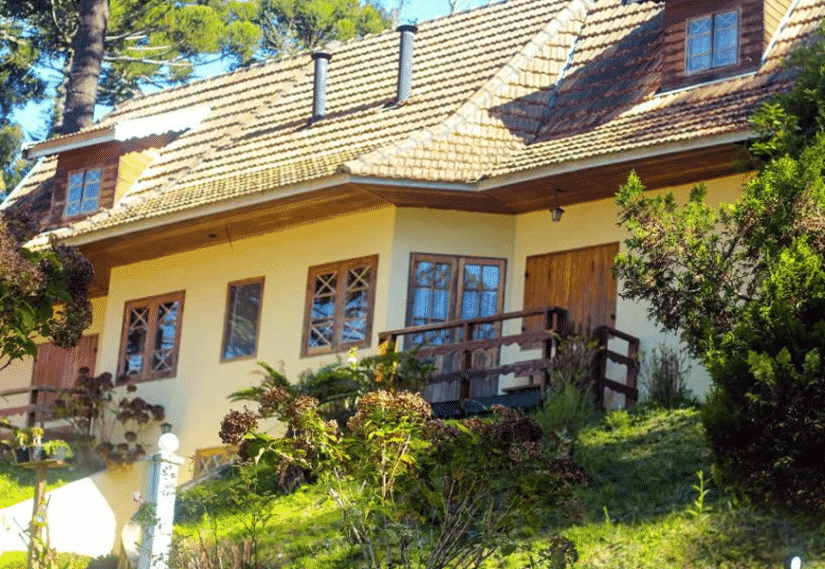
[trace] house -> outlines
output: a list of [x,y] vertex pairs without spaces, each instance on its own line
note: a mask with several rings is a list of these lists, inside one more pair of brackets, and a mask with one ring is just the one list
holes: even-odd
[[[39,162],[2,205],[35,213],[42,225],[41,243],[51,235],[76,246],[95,264],[94,321],[79,347],[67,354],[43,344],[37,362],[19,362],[0,374],[0,389],[73,381],[78,365],[139,377],[142,397],[163,403],[186,456],[208,456],[220,443],[217,433],[229,393],[255,381],[256,360],[280,366],[290,378],[359,347],[361,354],[375,353],[381,331],[553,305],[564,307],[580,331],[607,325],[640,339],[642,351],[664,340],[640,304],[621,299],[609,268],[625,234],[616,225],[615,192],[634,168],[651,191],[673,191],[684,200],[692,183],[706,183],[711,202],[734,201],[746,176],[736,166],[750,137],[747,116],[762,100],[788,87],[793,76],[780,64],[793,44],[810,38],[825,15],[825,0],[643,0],[512,0],[339,44],[126,101],[91,128],[33,145],[27,154]],[[522,349],[511,345],[501,349],[501,361],[515,361]],[[708,379],[696,373],[691,388],[703,392]],[[504,330],[517,333],[523,321],[515,319]]]

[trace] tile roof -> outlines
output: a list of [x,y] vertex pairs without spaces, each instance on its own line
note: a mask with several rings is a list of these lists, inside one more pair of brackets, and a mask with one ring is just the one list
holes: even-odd
[[[561,163],[672,142],[729,133],[746,133],[748,112],[769,94],[786,86],[788,78],[779,65],[793,42],[813,31],[825,13],[825,0],[799,0],[762,67],[756,73],[660,94],[663,2],[624,2],[620,0],[512,0],[419,24],[415,40],[412,98],[394,106],[399,35],[391,30],[331,46],[326,117],[310,125],[312,97],[312,62],[308,53],[252,67],[125,102],[89,130],[103,130],[126,121],[207,105],[211,110],[202,123],[164,147],[115,206],[60,232],[64,235],[89,232],[238,197],[347,174],[366,177],[431,182],[474,182]],[[37,204],[42,209],[56,161],[46,157],[6,202]]]

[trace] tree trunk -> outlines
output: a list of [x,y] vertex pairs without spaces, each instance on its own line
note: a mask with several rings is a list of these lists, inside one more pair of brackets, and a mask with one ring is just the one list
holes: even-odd
[[66,97],[62,133],[70,134],[92,124],[105,45],[106,30],[109,14],[109,0],[76,0],[79,18],[79,28],[73,42],[74,57]]

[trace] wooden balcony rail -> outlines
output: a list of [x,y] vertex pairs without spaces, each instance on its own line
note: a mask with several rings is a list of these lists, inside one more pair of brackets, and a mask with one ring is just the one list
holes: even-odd
[[[597,407],[604,408],[604,392],[605,388],[625,394],[626,406],[634,404],[638,401],[637,379],[639,370],[639,357],[640,339],[608,326],[604,325],[599,327],[594,331],[593,336],[601,348],[596,354],[594,364],[594,390]],[[625,367],[625,384],[607,378],[607,364],[608,360]],[[627,352],[622,354],[608,349],[608,341],[614,338],[627,342]]]
[[0,402],[11,396],[29,394],[29,404],[12,407],[0,407],[0,417],[7,417],[16,415],[27,414],[26,427],[34,427],[39,417],[41,425],[50,417],[53,410],[50,406],[42,404],[44,398],[39,395],[44,394],[68,393],[81,392],[81,390],[69,389],[50,386],[29,386],[5,390],[0,390]]
[[[567,309],[549,306],[515,312],[504,313],[493,316],[418,326],[379,333],[379,343],[410,349],[416,345],[418,357],[426,359],[460,354],[458,369],[435,373],[431,378],[431,384],[454,380],[460,381],[459,398],[460,404],[470,398],[472,382],[488,377],[512,374],[530,379],[528,384],[505,389],[508,393],[537,388],[542,399],[545,393],[547,377],[546,370],[554,366],[557,345],[568,335]],[[638,401],[637,378],[638,370],[639,338],[607,326],[601,326],[594,331],[593,339],[600,345],[593,364],[593,386],[595,402],[600,407],[604,407],[604,390],[609,389],[624,394],[626,406]],[[473,354],[481,351],[495,350],[514,343],[524,348],[541,346],[541,358],[514,362],[503,365],[483,366],[474,365]],[[540,330],[508,335],[500,335],[504,321],[543,316],[543,325]],[[626,368],[624,384],[607,378],[608,360]],[[608,341],[614,338],[627,342],[627,353],[623,354],[608,349]],[[428,335],[431,339],[438,333],[445,333],[441,344],[427,343]],[[416,336],[425,342],[411,342]]]
[[[401,347],[400,338],[424,337],[439,332],[452,332],[452,337],[458,336],[460,341],[442,344],[422,344],[416,354],[421,358],[430,358],[441,355],[460,354],[459,369],[432,375],[431,384],[458,379],[460,383],[460,402],[470,398],[470,382],[484,377],[503,375],[512,373],[531,377],[531,383],[536,375],[540,377],[539,389],[543,395],[545,389],[544,370],[551,365],[557,343],[566,332],[567,311],[561,307],[550,306],[491,316],[412,327],[379,333],[379,342]],[[514,343],[524,347],[542,346],[542,358],[489,367],[473,366],[473,353],[484,350],[495,350]],[[541,330],[510,335],[500,335],[501,326],[506,321],[543,315],[543,326]],[[495,336],[482,338],[477,336],[489,333],[491,325],[495,331]],[[413,347],[412,341],[407,340],[406,347]]]

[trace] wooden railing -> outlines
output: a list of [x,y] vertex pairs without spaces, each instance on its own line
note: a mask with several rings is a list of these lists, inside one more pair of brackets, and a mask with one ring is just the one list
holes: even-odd
[[[26,426],[29,427],[35,426],[39,418],[42,427],[45,421],[51,418],[53,408],[48,404],[44,404],[44,397],[41,395],[49,394],[77,392],[78,390],[62,388],[51,386],[30,386],[0,391],[0,417],[6,417],[24,414],[26,415]],[[7,397],[29,394],[29,403],[12,407],[8,407],[2,406]]]
[[[604,392],[605,388],[625,394],[625,406],[635,404],[638,400],[637,380],[639,368],[639,356],[640,340],[634,336],[605,325],[597,328],[592,335],[601,348],[596,354],[593,369],[594,392],[596,403],[599,408],[604,408]],[[608,360],[625,367],[625,384],[607,378],[607,364]],[[609,340],[616,338],[627,343],[626,353],[622,354],[608,349]]]
[[[557,343],[566,333],[567,310],[552,306],[501,314],[485,317],[412,327],[379,333],[379,342],[403,348],[402,338],[418,335],[423,336],[437,332],[451,331],[460,335],[461,341],[437,345],[423,345],[417,348],[417,357],[422,358],[460,354],[459,369],[433,374],[431,384],[458,379],[460,383],[460,400],[464,401],[470,397],[470,382],[484,377],[504,375],[512,373],[518,376],[529,376],[532,383],[537,376],[541,378],[538,386],[543,394],[545,389],[544,370],[551,366]],[[515,344],[524,347],[541,346],[541,358],[482,368],[473,366],[473,354],[480,351],[496,349]],[[486,330],[491,326],[502,326],[505,321],[543,316],[543,325],[540,330],[510,335],[499,335],[489,338],[478,338],[477,332]]]
[[[416,336],[420,338],[446,332],[448,337],[457,337],[461,340],[440,344],[423,344],[417,347],[417,358],[434,359],[438,356],[460,355],[458,369],[435,373],[431,378],[430,384],[456,380],[460,381],[459,402],[470,399],[472,382],[508,374],[528,378],[528,383],[505,389],[506,392],[528,389],[538,389],[542,398],[546,389],[547,375],[545,371],[554,366],[557,345],[568,335],[567,309],[550,306],[479,318],[460,320],[406,328],[379,333],[379,343],[395,346],[400,350],[413,347],[413,343],[407,339]],[[625,394],[627,406],[639,400],[636,385],[638,367],[639,339],[613,328],[603,326],[596,329],[593,336],[600,348],[596,354],[593,369],[594,398],[598,407],[604,407],[604,388]],[[496,349],[515,344],[523,348],[541,347],[541,358],[487,367],[474,366],[473,353]],[[539,330],[507,335],[497,334],[493,337],[479,338],[477,332],[489,332],[492,325],[499,330],[506,321],[529,318],[537,320],[540,315],[544,323]],[[626,367],[626,383],[621,383],[607,378],[608,360]],[[624,340],[629,347],[624,355],[608,349],[608,341],[613,338]]]

